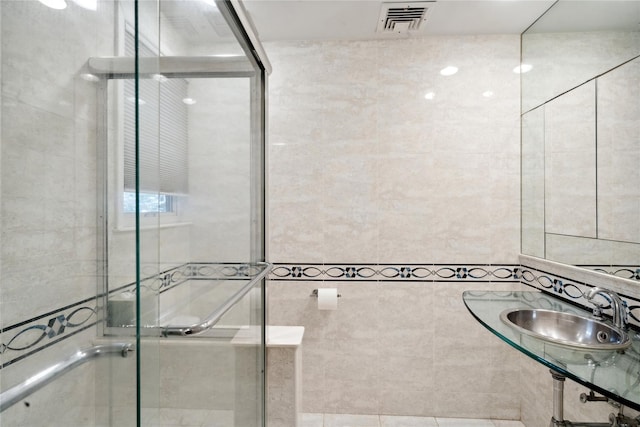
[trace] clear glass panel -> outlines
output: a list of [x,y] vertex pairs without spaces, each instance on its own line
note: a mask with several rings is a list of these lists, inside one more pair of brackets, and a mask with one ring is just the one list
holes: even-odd
[[[517,350],[557,372],[564,375],[588,388],[636,410],[640,409],[640,393],[635,383],[629,379],[630,372],[637,372],[638,361],[631,351],[619,351],[609,348],[602,348],[595,337],[599,329],[604,329],[611,338],[608,343],[621,347],[627,336],[614,329],[609,330],[610,324],[598,324],[591,315],[591,311],[546,293],[535,291],[518,291],[512,292],[490,291],[464,291],[463,296],[464,303],[477,320],[490,331]],[[544,311],[533,319],[529,318],[526,324],[516,324],[507,319],[503,320],[502,314],[506,312],[536,310]],[[563,321],[553,318],[554,326],[538,329],[539,321],[544,322],[544,314],[569,320]],[[559,324],[568,329],[564,334],[557,330]],[[568,339],[569,345],[557,341],[560,337]],[[635,345],[636,338],[634,333],[631,345]],[[587,342],[591,337],[595,343]],[[577,340],[582,345],[574,345]],[[515,321],[517,316],[509,318]]]
[[[116,55],[117,30],[114,26],[114,18],[133,5],[106,0],[72,0],[42,1],[1,1],[1,102],[0,229],[2,249],[0,263],[1,384],[3,393],[48,367],[73,357],[78,351],[98,343],[98,326],[103,312],[102,301],[97,295],[102,286],[103,267],[100,234],[96,226],[97,218],[103,214],[97,210],[99,187],[98,136],[104,124],[97,110],[102,96],[100,78],[90,73],[88,62],[89,57]],[[112,399],[135,392],[135,378],[124,377],[105,382],[113,373],[135,368],[131,360],[117,357],[98,359],[75,368],[2,412],[0,424],[38,426],[107,425]],[[127,393],[116,393],[111,386],[117,382],[120,390],[127,388]]]
[[[262,259],[262,228],[255,224],[262,219],[263,136],[261,115],[262,87],[259,70],[253,67],[229,26],[224,14],[211,2],[195,0],[148,2],[140,10],[139,43],[157,42],[153,60],[140,62],[138,189],[140,202],[169,197],[174,210],[167,212],[139,212],[140,301],[143,308],[140,312],[140,400],[141,426],[155,426],[159,419],[168,424],[193,420],[192,424],[207,423],[242,426],[261,426],[263,417],[263,332],[262,281],[249,281],[264,269],[254,264]],[[192,327],[196,331],[228,303],[228,311],[210,328],[195,336],[162,336],[172,330]],[[250,289],[243,298],[233,299]]]
[[[264,267],[263,204],[264,74],[236,40],[243,32],[225,26],[232,13],[224,2],[222,12],[207,1],[30,0],[0,3],[1,68],[0,225],[2,250],[0,254],[1,392],[15,391],[22,381],[63,360],[90,360],[17,402],[0,412],[3,425],[53,426],[124,426],[182,424],[185,420],[243,426],[263,425],[264,309],[263,283]],[[170,327],[189,327],[208,320],[216,326],[197,337],[169,336]],[[136,343],[133,357],[123,358],[122,347],[113,343]],[[77,352],[100,344],[100,351]],[[134,71],[136,49],[140,73]]]

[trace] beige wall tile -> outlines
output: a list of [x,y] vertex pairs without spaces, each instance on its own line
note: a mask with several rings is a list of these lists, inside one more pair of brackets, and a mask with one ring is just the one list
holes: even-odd
[[[462,302],[461,292],[466,289],[488,289],[501,290],[514,289],[512,284],[431,282],[423,283],[391,282],[362,282],[358,283],[269,281],[269,323],[306,326],[302,358],[303,374],[303,411],[409,415],[433,415],[443,407],[451,411],[446,415],[481,417],[493,415],[514,419],[519,413],[519,355],[487,331],[468,313]],[[316,287],[337,287],[341,296],[337,311],[318,311],[315,304],[308,302],[310,291]],[[499,396],[501,403],[487,406],[476,402],[469,407],[455,409],[437,395],[444,394],[454,399],[461,391],[471,391],[484,396],[482,402],[486,403]],[[483,408],[478,413],[472,408]]]
[[[518,77],[511,71],[518,62],[518,37],[485,36],[481,37],[437,37],[432,39],[395,41],[267,43],[267,49],[275,69],[271,78],[269,172],[274,178],[269,185],[270,260],[274,262],[397,262],[504,262],[501,258],[519,252],[519,240],[510,236],[519,228],[519,167],[519,98]],[[438,71],[450,62],[460,66],[460,73],[447,79]],[[438,94],[431,102],[423,97],[428,90]],[[492,99],[481,96],[486,89],[494,92]],[[504,221],[494,221],[496,211],[502,214]],[[487,66],[483,53],[495,59]],[[494,210],[493,199],[501,201]]]

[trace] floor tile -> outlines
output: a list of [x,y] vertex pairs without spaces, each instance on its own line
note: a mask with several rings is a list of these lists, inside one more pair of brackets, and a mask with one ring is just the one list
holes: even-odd
[[490,420],[469,419],[459,418],[436,418],[437,424],[440,427],[495,427],[494,423]]
[[324,414],[324,427],[380,427],[379,419],[379,415],[361,415],[339,414]]
[[383,427],[438,427],[438,425],[435,418],[427,417],[396,416],[390,416],[380,415],[380,426]]
[[407,416],[375,415],[337,414],[303,413],[301,416],[301,423],[300,427],[526,427],[520,421],[504,420],[490,420],[458,418],[440,418]]
[[302,413],[300,416],[300,427],[323,427],[324,419],[324,415],[320,413]]

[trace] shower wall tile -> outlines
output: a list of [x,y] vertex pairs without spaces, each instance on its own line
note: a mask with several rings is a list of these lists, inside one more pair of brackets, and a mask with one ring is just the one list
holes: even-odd
[[210,410],[200,409],[202,410],[188,409],[188,410],[177,408],[161,408],[159,411],[158,421],[146,415],[148,414],[143,412],[143,426],[173,427],[173,426],[190,427],[190,426],[197,427],[208,425],[207,422],[211,420],[218,420],[221,425],[233,425],[233,411]]
[[[249,83],[248,79],[214,79],[189,79],[189,91],[198,102],[189,107],[189,192],[188,203],[184,209],[185,220],[191,224],[189,229],[190,255],[193,260],[201,262],[214,260],[218,262],[244,260],[250,259],[251,245],[250,234],[251,228],[250,161],[232,161],[232,159],[250,159],[250,112]],[[211,244],[217,242],[226,242],[221,245]],[[212,181],[219,184],[211,186]]]
[[[13,107],[4,109],[4,116],[17,126],[5,126],[2,162],[3,185],[2,216],[3,252],[3,278],[14,285],[2,287],[3,323],[10,324],[67,304],[70,296],[75,301],[96,294],[95,270],[88,266],[96,260],[95,221],[95,169],[90,180],[87,165],[95,164],[95,153],[90,149],[76,155],[76,151],[88,140],[77,136],[85,134],[88,124],[81,121],[75,122],[16,101]],[[38,289],[33,293],[25,293],[25,288],[19,285],[24,282],[25,287]],[[46,298],[29,298],[25,301],[25,296],[45,294]]]
[[[162,345],[160,355],[160,367],[162,374],[160,381],[159,407],[174,407],[186,409],[203,409],[232,410],[234,406],[235,381],[233,376],[235,372],[235,349],[227,345],[217,345],[213,343],[196,343],[185,346],[174,342]],[[203,365],[209,368],[203,370]]]
[[[2,363],[13,362],[1,370],[3,390],[89,346],[95,339],[97,272],[96,184],[97,156],[97,93],[95,83],[80,78],[89,56],[114,56],[114,28],[115,2],[99,1],[99,11],[88,11],[71,2],[63,13],[33,1],[2,3],[2,116],[0,230],[2,238],[0,304],[0,324],[4,330],[0,347]],[[74,370],[27,398],[30,405],[20,403],[2,413],[2,424],[18,426],[82,426],[98,424],[103,418],[97,395],[106,396],[94,376],[96,365],[91,363]],[[119,361],[110,360],[116,370]],[[21,345],[29,348],[15,351]]]
[[[2,412],[2,425],[21,427],[50,426],[55,427],[93,425],[95,416],[95,407],[96,403],[94,368],[91,364],[86,364],[73,370],[56,380],[54,384],[48,384],[22,401]],[[29,358],[20,362],[20,369],[2,369],[2,375],[3,390],[22,382],[29,376],[73,355],[81,347],[86,347],[95,337],[95,332],[92,328],[79,334],[72,339],[65,340],[57,345],[44,350]],[[122,359],[113,361],[114,365],[120,362],[131,362],[135,359]],[[73,402],[73,404],[61,404],[62,401],[67,402]]]
[[[95,120],[95,84],[80,79],[79,75],[90,56],[113,56],[113,8],[104,1],[99,13],[76,7],[70,8],[63,13],[31,2],[13,2],[3,6],[4,24],[2,29],[5,42],[2,55],[13,60],[4,63],[2,91],[4,95],[64,117]],[[37,27],[23,24],[34,20],[40,23]],[[51,37],[52,28],[56,29],[55,37]]]
[[[12,18],[4,20],[3,30],[5,39],[11,39],[13,43],[4,43],[3,55],[17,59],[6,63],[3,74],[3,94],[24,102],[44,108],[51,112],[73,118],[73,77],[75,73],[73,49],[68,46],[74,46],[73,39],[65,30],[55,37],[51,37],[51,28],[69,28],[69,14],[61,14],[49,9],[38,7],[35,3],[23,2],[12,2],[3,7],[3,13]],[[35,19],[46,24],[32,28],[24,23]]]

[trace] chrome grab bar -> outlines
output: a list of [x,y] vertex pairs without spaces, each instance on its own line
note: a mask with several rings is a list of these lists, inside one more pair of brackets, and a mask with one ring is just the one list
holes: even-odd
[[220,319],[228,311],[254,287],[256,283],[263,279],[268,274],[272,267],[270,263],[257,263],[265,268],[254,277],[223,304],[214,311],[201,323],[189,326],[168,326],[163,328],[163,336],[190,336],[202,333],[212,328]]
[[103,356],[118,354],[123,357],[127,357],[129,352],[134,350],[133,344],[129,343],[118,342],[118,343],[96,345],[92,347],[78,351],[70,357],[43,370],[17,385],[0,394],[0,413],[61,376],[71,370],[90,360]]

